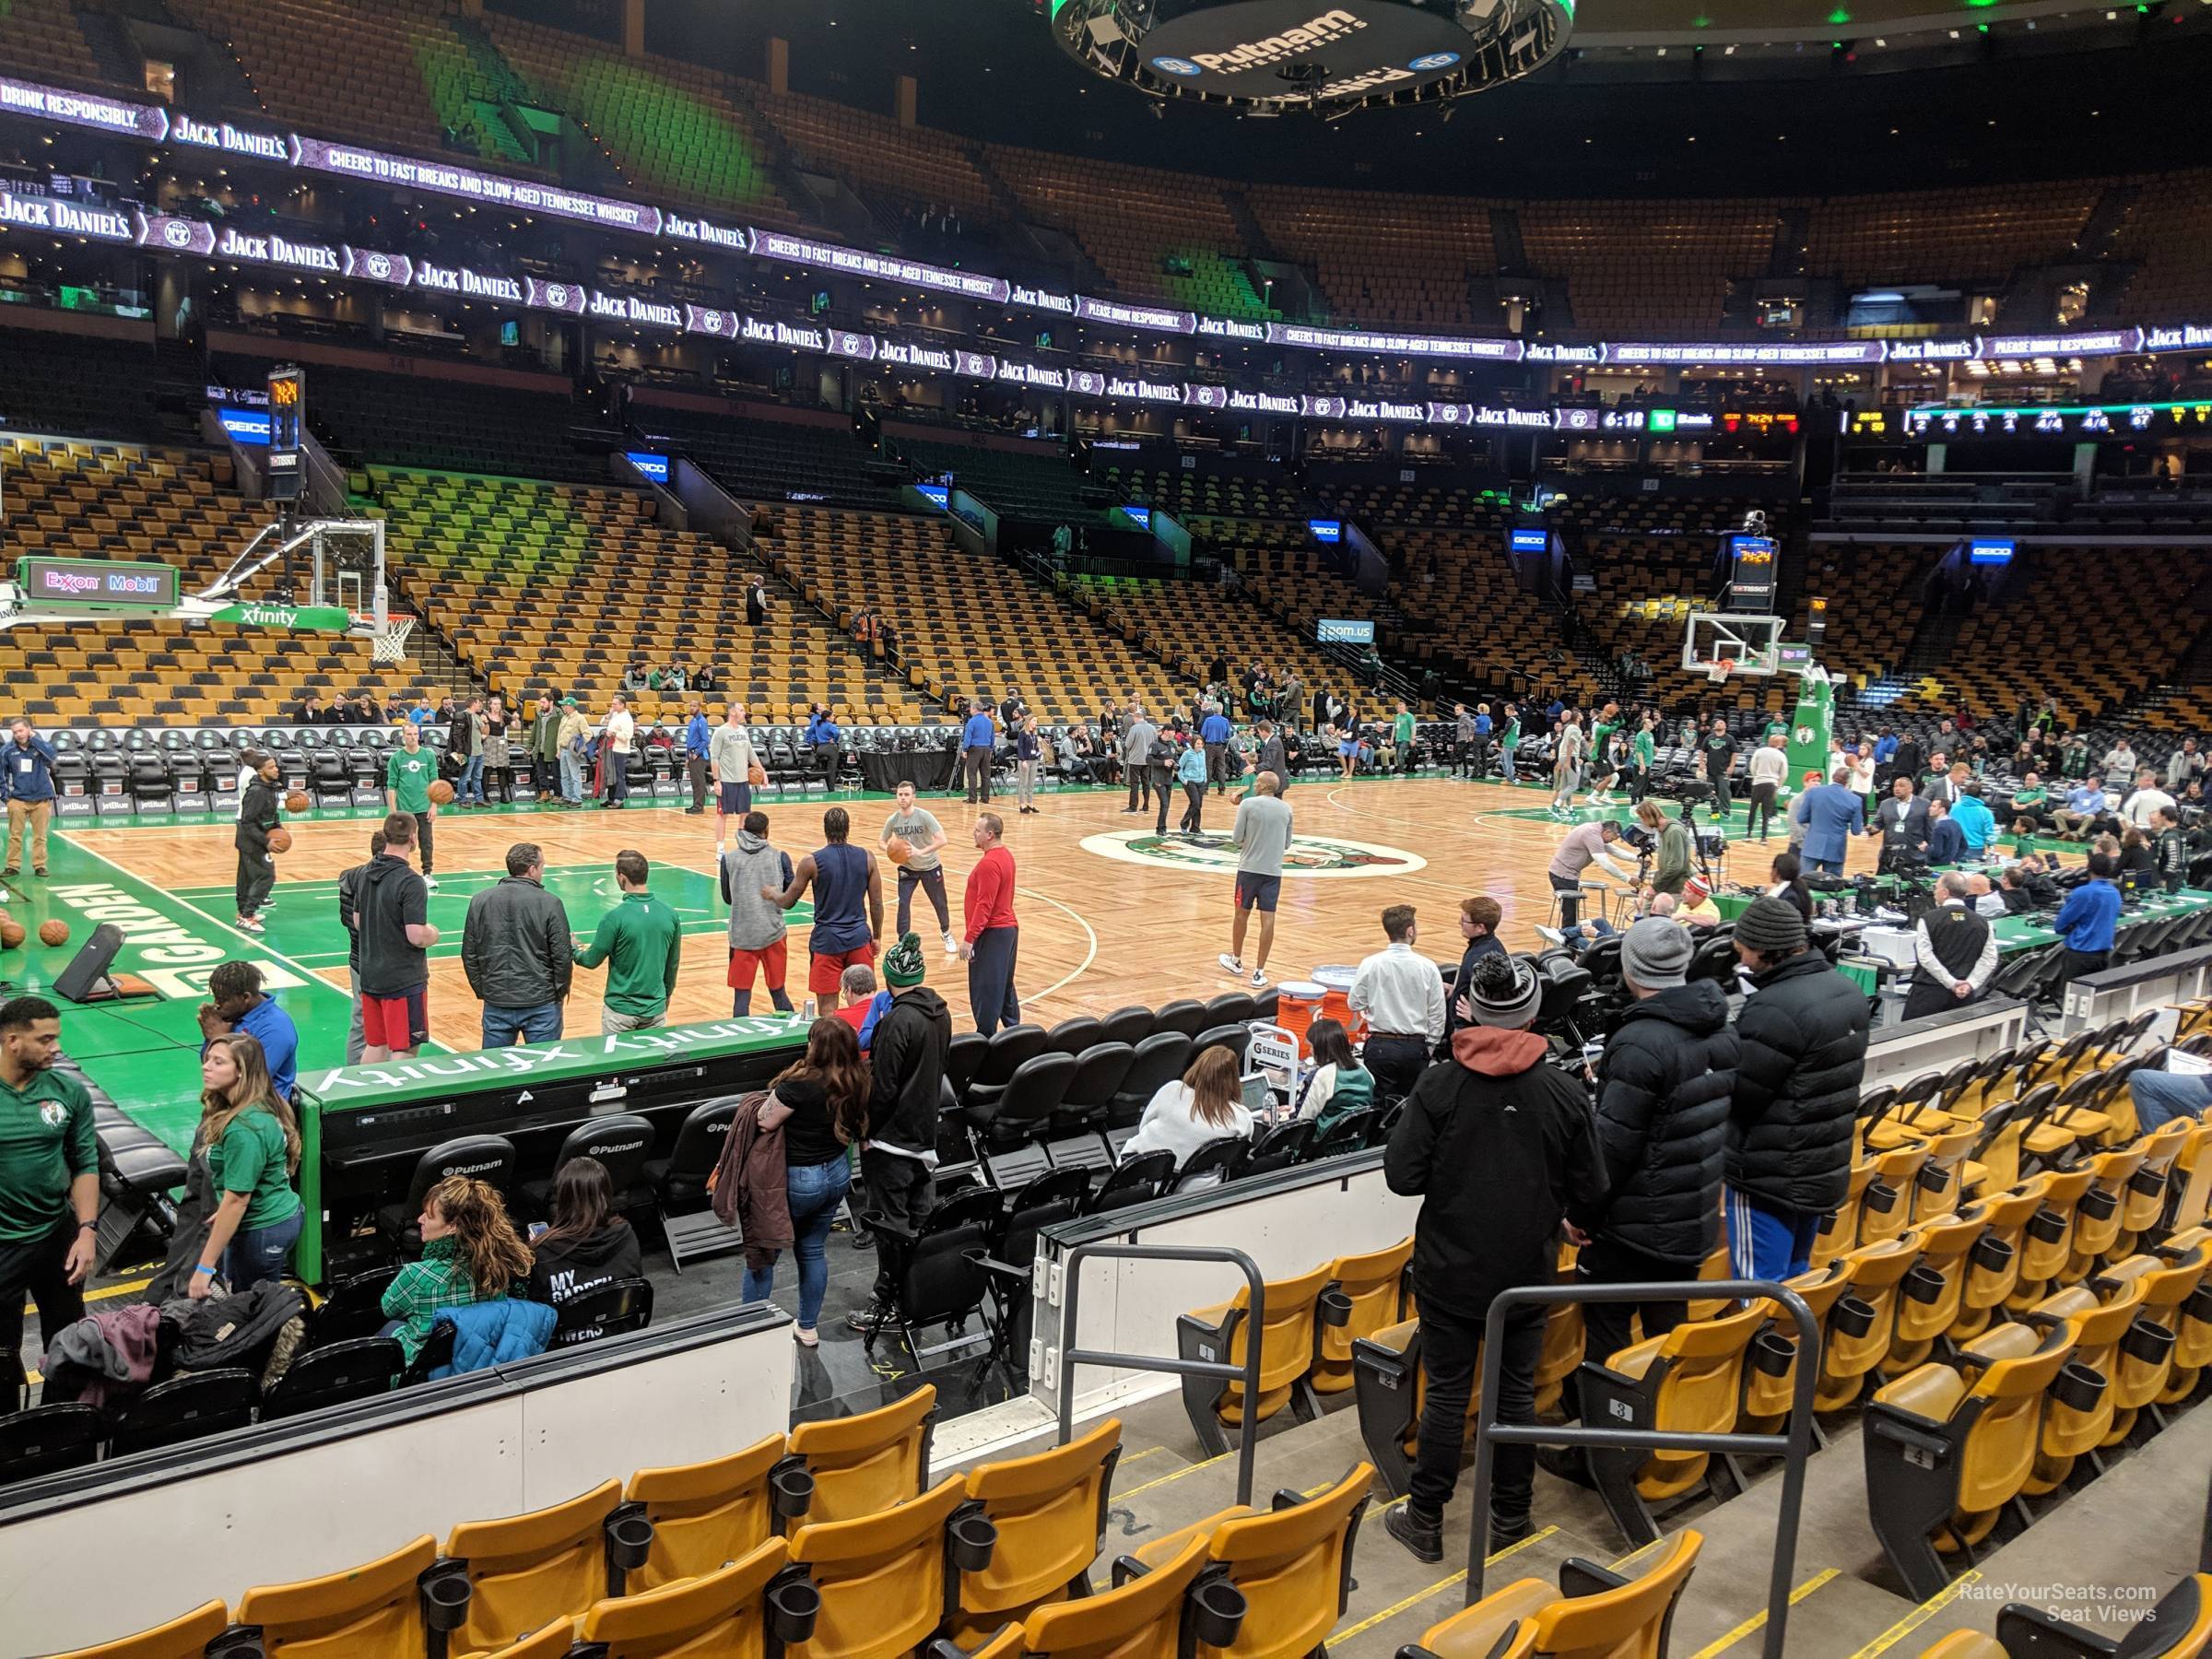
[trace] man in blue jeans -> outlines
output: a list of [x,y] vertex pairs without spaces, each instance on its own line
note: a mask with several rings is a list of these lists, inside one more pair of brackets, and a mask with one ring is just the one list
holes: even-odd
[[2129,1088],[2141,1132],[2154,1132],[2176,1117],[2201,1118],[2208,1105],[2212,1105],[2212,1073],[2179,1073],[2168,1070],[2138,1069],[2129,1076]]
[[572,934],[562,900],[543,889],[544,857],[537,844],[515,843],[506,854],[507,877],[471,898],[463,930],[462,960],[470,987],[482,1002],[481,1045],[486,1049],[556,1041],[563,1034],[563,1004],[569,995],[573,970]]
[[961,741],[963,768],[967,802],[971,805],[990,803],[992,772],[995,748],[996,728],[981,698],[971,700],[970,715],[964,724]]

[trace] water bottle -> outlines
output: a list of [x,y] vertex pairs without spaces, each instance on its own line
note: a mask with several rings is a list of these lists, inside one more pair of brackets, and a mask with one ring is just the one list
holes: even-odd
[[801,1009],[801,1018],[806,1021],[811,1023],[817,1017],[817,1006],[814,998],[810,995],[803,1004]]

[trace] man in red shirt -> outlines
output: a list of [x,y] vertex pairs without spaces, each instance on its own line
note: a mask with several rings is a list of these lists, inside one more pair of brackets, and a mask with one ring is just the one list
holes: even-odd
[[1016,873],[1013,856],[1002,844],[1003,820],[994,813],[983,812],[976,818],[972,839],[982,856],[967,877],[963,896],[964,931],[959,955],[969,963],[969,983],[971,1009],[977,1030],[989,1037],[1001,1026],[1019,1025],[1021,1015],[1014,982],[1018,933],[1014,908]]

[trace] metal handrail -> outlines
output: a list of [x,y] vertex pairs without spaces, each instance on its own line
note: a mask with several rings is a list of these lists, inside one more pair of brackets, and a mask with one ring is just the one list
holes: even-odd
[[1096,1365],[1243,1382],[1247,1418],[1241,1438],[1236,1502],[1249,1507],[1253,1490],[1253,1463],[1258,1435],[1251,1412],[1260,1394],[1261,1329],[1264,1313],[1265,1283],[1255,1263],[1244,1252],[1222,1247],[1138,1245],[1101,1241],[1077,1244],[1061,1265],[1064,1290],[1062,1323],[1064,1344],[1077,1334],[1080,1285],[1079,1265],[1089,1257],[1232,1264],[1243,1271],[1249,1286],[1246,1351],[1242,1365],[1063,1347],[1060,1358],[1058,1428],[1060,1444],[1068,1444],[1073,1433],[1074,1372],[1077,1365]]
[[[1815,1382],[1819,1366],[1820,1329],[1804,1299],[1782,1284],[1760,1280],[1731,1279],[1665,1283],[1529,1286],[1507,1288],[1493,1300],[1485,1321],[1481,1403],[1471,1500],[1473,1507],[1465,1600],[1470,1607],[1482,1599],[1494,1449],[1499,1443],[1514,1444],[1779,1454],[1785,1459],[1763,1643],[1765,1659],[1783,1659],[1807,1459],[1812,1449]],[[1746,1434],[1499,1424],[1493,1420],[1500,1378],[1504,1315],[1513,1308],[1533,1304],[1683,1300],[1688,1298],[1771,1300],[1787,1310],[1798,1328],[1798,1345],[1787,1434]]]

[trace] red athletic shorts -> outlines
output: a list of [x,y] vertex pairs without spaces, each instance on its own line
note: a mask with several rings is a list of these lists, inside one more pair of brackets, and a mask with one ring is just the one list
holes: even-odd
[[395,1051],[418,1049],[428,1039],[427,984],[393,997],[377,997],[363,994],[361,1000],[363,1035],[366,1045]]
[[839,992],[843,970],[853,964],[874,965],[877,957],[874,941],[867,941],[846,951],[832,954],[810,953],[808,989],[817,999],[830,999],[828,1006],[832,1006]]
[[727,983],[731,988],[750,991],[758,970],[762,974],[767,988],[771,992],[782,989],[785,983],[787,965],[787,939],[779,938],[759,951],[733,948],[730,952]]

